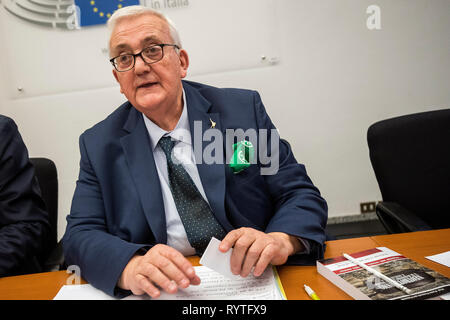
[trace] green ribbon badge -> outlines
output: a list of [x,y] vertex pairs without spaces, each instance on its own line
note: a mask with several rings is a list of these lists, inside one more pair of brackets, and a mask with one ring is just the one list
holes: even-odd
[[244,140],[236,143],[232,146],[233,150],[233,154],[230,160],[230,164],[229,165],[235,175],[236,174],[249,167],[254,157],[254,147],[250,141]]

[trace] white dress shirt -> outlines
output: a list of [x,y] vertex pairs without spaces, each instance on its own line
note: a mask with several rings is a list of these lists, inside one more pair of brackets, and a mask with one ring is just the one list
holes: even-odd
[[171,246],[186,256],[195,255],[195,250],[190,244],[173,198],[169,183],[166,157],[164,152],[158,144],[161,137],[168,136],[177,141],[173,150],[173,154],[175,161],[179,161],[191,178],[204,199],[208,202],[198,172],[195,162],[191,139],[190,128],[187,110],[187,105],[184,90],[183,91],[183,99],[184,103],[182,113],[175,129],[169,132],[162,129],[154,123],[143,114],[144,121],[149,134],[155,163],[160,182],[165,211],[167,235],[167,245]]

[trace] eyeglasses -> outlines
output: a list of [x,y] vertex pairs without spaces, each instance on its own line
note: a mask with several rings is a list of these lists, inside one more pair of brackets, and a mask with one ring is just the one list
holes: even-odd
[[110,60],[115,69],[119,72],[123,72],[128,71],[134,68],[137,55],[138,57],[139,55],[146,64],[152,64],[157,62],[161,60],[164,56],[164,52],[163,48],[166,46],[172,46],[178,49],[180,49],[178,45],[172,44],[159,44],[144,48],[141,52],[135,54],[122,54],[111,59]]

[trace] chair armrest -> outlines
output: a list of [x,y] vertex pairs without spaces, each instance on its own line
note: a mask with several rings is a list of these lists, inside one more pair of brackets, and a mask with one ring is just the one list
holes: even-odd
[[415,214],[403,207],[399,204],[394,202],[379,202],[376,207],[376,213],[379,219],[389,233],[394,233],[409,232],[425,230],[431,230],[432,228]]

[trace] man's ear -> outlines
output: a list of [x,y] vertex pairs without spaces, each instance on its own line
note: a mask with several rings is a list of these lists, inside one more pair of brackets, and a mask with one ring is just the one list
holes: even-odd
[[179,53],[180,64],[181,78],[185,78],[187,74],[187,72],[189,65],[189,58],[187,52],[183,49],[181,49]]
[[118,77],[117,71],[114,69],[112,71],[115,78],[118,83],[119,83],[120,87],[120,91],[123,95],[122,85],[121,87]]

